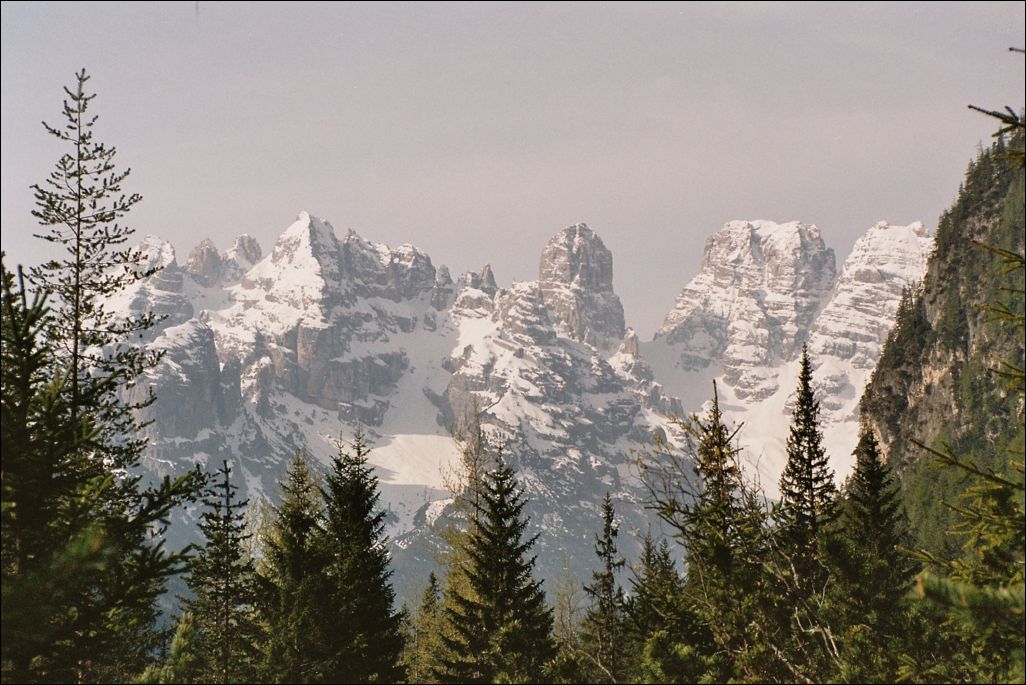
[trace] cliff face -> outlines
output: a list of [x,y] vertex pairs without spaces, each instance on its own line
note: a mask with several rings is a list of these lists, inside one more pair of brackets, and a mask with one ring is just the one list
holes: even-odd
[[767,221],[731,221],[708,239],[700,273],[686,285],[653,342],[642,347],[669,393],[682,397],[687,410],[694,411],[711,395],[711,379],[717,380],[725,416],[746,426],[739,436],[765,489],[772,495],[784,463],[787,431],[798,374],[798,358],[803,344],[808,344],[814,367],[815,388],[822,403],[821,417],[827,450],[838,479],[850,472],[858,425],[858,399],[881,351],[905,286],[921,279],[933,237],[919,223],[901,227],[880,221],[858,239],[838,275],[833,254],[816,226],[795,222],[780,224]]
[[1004,363],[1023,366],[1022,330],[997,320],[983,307],[1003,303],[1022,314],[1023,271],[1006,273],[1000,258],[979,245],[983,244],[1022,254],[1024,229],[1024,191],[1022,170],[1011,171],[1000,157],[1001,149],[998,145],[983,152],[970,166],[956,202],[940,219],[935,245],[920,287],[907,295],[861,402],[863,418],[877,434],[889,460],[897,466],[915,528],[925,531],[922,544],[937,551],[951,551],[958,542],[944,535],[951,517],[941,501],[955,502],[960,489],[957,474],[928,468],[926,453],[916,442],[937,448],[946,443],[955,453],[972,457],[978,464],[1003,466],[1006,446],[1022,444],[1021,397],[996,370]]
[[370,457],[378,472],[399,584],[419,582],[434,519],[444,514],[461,444],[456,438],[475,419],[514,465],[527,492],[534,523],[547,532],[539,541],[540,573],[555,579],[565,554],[583,574],[593,565],[592,534],[601,521],[598,505],[607,489],[618,497],[618,514],[626,524],[643,530],[651,520],[643,504],[645,489],[627,465],[629,450],[675,431],[667,416],[682,413],[680,404],[664,393],[638,351],[637,337],[625,326],[622,304],[613,289],[613,257],[598,235],[583,223],[559,231],[542,250],[538,279],[500,288],[489,265],[456,278],[411,244],[392,247],[367,241],[354,233],[339,237],[329,223],[304,212],[284,231],[266,257],[254,239],[243,235],[223,254],[207,239],[194,248],[183,268],[170,243],[150,238],[144,246],[149,261],[164,268],[111,302],[123,312],[153,310],[168,316],[144,342],[165,356],[133,393],[155,388],[158,400],[144,411],[150,445],[146,462],[153,472],[169,473],[195,463],[230,458],[245,496],[275,498],[285,464],[297,447],[326,465],[334,451],[332,441],[362,427],[373,447]]

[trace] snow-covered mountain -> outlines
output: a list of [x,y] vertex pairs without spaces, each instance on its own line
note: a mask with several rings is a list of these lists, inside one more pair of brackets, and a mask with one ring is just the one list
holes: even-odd
[[814,368],[814,380],[821,399],[825,442],[839,480],[851,470],[858,426],[858,401],[880,354],[905,285],[922,279],[933,239],[920,222],[901,227],[880,221],[859,238],[837,276],[833,250],[826,247],[818,227],[797,222],[731,221],[708,239],[700,272],[685,287],[651,343],[643,346],[643,355],[649,359],[668,392],[682,398],[686,407],[693,409],[709,398],[715,378],[727,417],[744,425],[740,437],[747,450],[746,457],[768,492],[773,495],[786,457],[784,451],[802,344],[807,344]]
[[367,433],[380,480],[400,582],[423,583],[411,573],[429,552],[429,525],[450,500],[446,482],[454,475],[461,444],[451,436],[464,433],[475,417],[517,470],[531,500],[529,511],[546,533],[539,541],[540,572],[554,579],[565,556],[583,574],[593,563],[592,539],[600,523],[598,504],[606,490],[612,491],[629,526],[648,526],[643,487],[628,464],[633,449],[651,444],[655,434],[673,435],[666,416],[681,412],[681,406],[663,392],[638,354],[637,336],[624,325],[623,308],[612,287],[612,254],[584,223],[560,231],[543,249],[538,279],[499,289],[489,266],[456,279],[414,246],[389,247],[367,241],[351,232],[339,239],[330,224],[302,212],[265,257],[251,237],[242,236],[223,255],[207,240],[193,249],[183,268],[170,244],[151,237],[142,244],[149,262],[165,268],[122,295],[114,305],[126,311],[154,310],[167,316],[146,343],[165,354],[148,378],[159,398],[146,412],[152,444],[146,463],[157,473],[172,471],[193,462],[232,460],[246,496],[275,498],[286,461],[300,448],[327,465],[337,438],[349,439],[359,426]]
[[[716,377],[730,415],[750,422],[745,435],[759,444],[772,471],[780,460],[798,352],[805,341],[816,358],[830,437],[846,444],[836,467],[844,473],[860,390],[875,362],[904,284],[921,276],[929,239],[922,227],[874,226],[858,243],[837,277],[833,257],[815,225],[733,221],[709,239],[701,272],[686,287],[652,343],[642,343],[625,322],[623,307],[613,288],[613,257],[596,233],[581,223],[558,232],[542,250],[537,279],[500,288],[489,265],[456,278],[411,244],[393,248],[365,240],[351,231],[340,238],[329,223],[303,212],[265,256],[253,237],[241,236],[223,254],[208,240],[195,247],[182,267],[171,244],[152,237],[142,243],[149,265],[164,268],[113,300],[121,311],[153,310],[166,317],[144,342],[165,355],[147,378],[159,397],[150,408],[148,467],[159,474],[229,458],[245,496],[275,499],[286,462],[301,448],[325,466],[336,449],[332,441],[366,431],[379,477],[400,590],[423,583],[432,544],[431,524],[445,513],[462,443],[458,439],[476,419],[515,467],[530,499],[529,512],[544,534],[538,540],[539,573],[555,579],[565,558],[582,578],[594,564],[593,537],[600,525],[599,501],[610,490],[625,531],[654,523],[632,456],[660,435],[672,444],[680,438],[670,417],[701,408]],[[632,554],[630,535],[623,538],[624,553]]]

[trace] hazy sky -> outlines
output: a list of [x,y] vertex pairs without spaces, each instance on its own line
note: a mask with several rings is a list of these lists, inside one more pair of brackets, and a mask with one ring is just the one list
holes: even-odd
[[276,237],[304,209],[380,243],[414,243],[456,274],[491,262],[501,285],[536,278],[538,257],[548,237],[569,223],[586,221],[614,253],[615,284],[630,323],[648,338],[698,267],[705,238],[728,220],[757,218],[816,222],[841,261],[858,235],[878,220],[934,223],[958,188],[966,163],[996,127],[965,105],[1023,106],[1024,59],[1005,50],[1024,43],[1024,2],[952,4],[595,4],[71,3],[2,3],[2,244],[11,261],[39,262],[29,185],[43,180],[62,151],[38,122],[58,122],[63,87],[83,65],[93,75],[99,139],[117,146],[120,163],[134,168],[127,188],[145,196],[129,217],[131,227],[173,240],[182,263],[192,246],[206,236],[225,249],[239,232],[253,233],[267,252]]

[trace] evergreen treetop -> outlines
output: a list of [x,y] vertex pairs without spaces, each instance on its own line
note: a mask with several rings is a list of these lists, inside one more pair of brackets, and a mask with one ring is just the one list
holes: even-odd
[[545,667],[555,653],[551,637],[553,618],[539,581],[533,578],[534,557],[527,556],[538,535],[527,538],[525,534],[529,520],[523,513],[526,502],[512,469],[499,455],[495,469],[484,475],[480,499],[469,534],[464,572],[471,592],[462,593],[455,587],[445,608],[446,621],[453,634],[442,635],[447,652],[436,675],[444,682],[534,682],[542,680]]

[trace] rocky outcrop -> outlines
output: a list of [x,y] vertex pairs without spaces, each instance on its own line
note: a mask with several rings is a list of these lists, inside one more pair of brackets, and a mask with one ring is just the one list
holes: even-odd
[[644,343],[625,325],[623,308],[613,286],[613,257],[597,234],[582,223],[562,229],[543,247],[537,280],[500,287],[489,265],[456,278],[411,244],[392,247],[369,241],[351,231],[339,238],[330,223],[304,212],[283,232],[267,255],[246,235],[220,256],[208,240],[193,250],[185,270],[178,265],[171,245],[152,238],[143,247],[149,264],[164,268],[111,301],[128,312],[158,310],[168,317],[145,343],[165,356],[147,379],[160,396],[151,413],[149,464],[160,473],[212,458],[234,459],[247,497],[277,497],[278,481],[291,454],[300,447],[325,465],[336,451],[332,440],[364,429],[373,446],[399,584],[420,583],[431,519],[445,512],[450,477],[462,443],[451,438],[478,423],[518,471],[529,498],[533,524],[546,529],[538,548],[541,575],[556,578],[565,555],[580,574],[594,567],[593,532],[600,524],[599,502],[606,491],[613,492],[621,525],[643,529],[653,520],[629,453],[660,437],[672,444],[682,438],[670,417],[698,408],[690,396],[710,378],[720,377],[727,408],[756,407],[772,420],[774,431],[785,422],[789,366],[805,340],[819,356],[847,360],[856,369],[872,363],[875,348],[862,344],[882,330],[898,275],[914,270],[915,258],[896,262],[881,245],[902,234],[918,246],[917,230],[880,225],[854,254],[862,255],[836,279],[832,254],[813,225],[734,221],[710,239],[701,273],[686,287],[654,343]]
[[218,283],[222,275],[222,258],[211,240],[205,239],[190,252],[186,268],[191,277],[203,286],[210,287]]
[[712,395],[711,380],[717,379],[721,403],[728,418],[746,425],[740,435],[763,485],[772,493],[785,459],[785,446],[802,345],[807,343],[814,368],[814,381],[822,403],[821,419],[832,466],[840,480],[850,471],[858,424],[858,400],[893,322],[903,288],[922,277],[932,238],[920,223],[899,227],[882,221],[869,229],[856,243],[837,277],[833,250],[827,247],[818,227],[796,222],[781,224],[766,221],[734,221],[708,239],[700,272],[683,290],[652,343],[643,346],[642,354],[657,361],[656,375],[671,393],[685,398],[685,409],[693,411]]
[[817,226],[796,222],[778,224],[767,221],[736,221],[728,223],[707,240],[700,272],[681,292],[656,335],[680,351],[678,365],[685,370],[703,369],[712,364],[720,365],[726,380],[735,389],[739,398],[757,402],[779,389],[775,377],[763,370],[793,357],[806,339],[812,320],[829,294],[835,279],[834,251],[825,245]]
[[613,290],[613,272],[612,255],[598,236],[584,223],[570,226],[555,235],[544,248],[540,261],[538,281],[544,302],[557,326],[571,338],[607,350],[623,337],[625,328],[623,306]]

